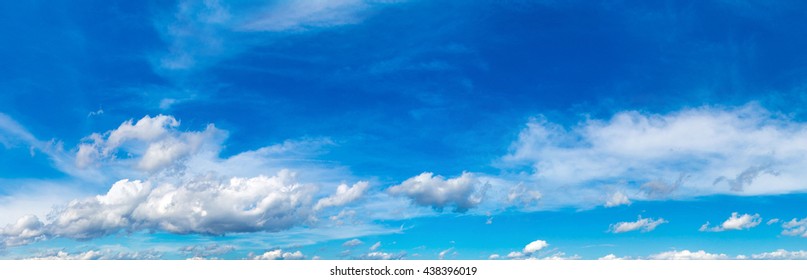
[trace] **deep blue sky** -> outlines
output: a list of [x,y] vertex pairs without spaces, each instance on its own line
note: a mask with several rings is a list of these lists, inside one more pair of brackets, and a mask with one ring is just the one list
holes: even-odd
[[[358,253],[340,253],[343,241],[361,237],[365,248],[380,240],[392,255],[434,259],[442,249],[454,248],[455,258],[480,258],[517,251],[532,240],[544,240],[570,257],[597,258],[606,255],[644,257],[673,249],[749,256],[778,249],[805,250],[800,234],[783,234],[782,221],[805,218],[799,169],[807,166],[807,150],[797,144],[805,140],[807,56],[806,5],[794,0],[763,3],[748,1],[568,1],[219,1],[21,1],[0,3],[0,145],[0,202],[9,215],[2,223],[13,223],[18,215],[47,213],[51,205],[105,194],[113,183],[122,179],[178,184],[193,176],[212,173],[221,178],[271,176],[284,167],[302,174],[300,180],[317,186],[313,202],[334,192],[337,183],[369,182],[370,187],[356,199],[325,212],[313,211],[311,219],[282,229],[262,225],[246,231],[259,235],[324,232],[303,244],[279,241],[274,245],[236,245],[225,257],[242,258],[272,249],[301,250],[307,257],[356,258]],[[6,258],[32,256],[56,249],[74,253],[113,244],[124,251],[151,250],[163,239],[185,246],[210,242],[229,243],[197,228],[175,234],[158,222],[166,217],[139,218],[130,213],[122,215],[130,224],[104,229],[93,228],[89,239],[60,231],[43,215],[43,243],[8,246]],[[434,193],[409,190],[404,182],[425,171],[447,180],[471,174],[473,194],[482,194],[480,203],[466,191],[443,200],[429,200]],[[120,146],[113,146],[111,136],[124,122],[169,115],[180,123],[153,140],[135,136]],[[721,224],[734,212],[762,216],[761,225],[736,231],[698,232],[700,224]],[[148,157],[145,148],[154,143],[189,143],[156,170],[136,161]],[[610,224],[637,219],[637,215],[669,221],[648,232],[607,233]],[[518,183],[543,194],[537,205],[501,204]],[[322,224],[329,216],[357,209],[355,230]],[[285,143],[287,149],[263,154],[243,163],[224,163],[228,159]],[[100,154],[88,167],[80,163],[80,145],[92,143]],[[190,135],[204,131],[211,123],[221,132],[194,145]],[[485,232],[499,240],[470,245],[469,232]],[[617,122],[619,114],[649,119],[649,129],[639,121],[628,124]],[[458,235],[442,241],[426,240],[435,229]],[[602,206],[615,192],[627,197],[614,208]],[[382,206],[385,199],[394,199],[382,215],[364,214]],[[166,258],[184,257],[173,251],[159,252]],[[727,190],[733,181],[748,191]],[[238,227],[227,234],[251,235]],[[715,246],[719,235],[732,241]],[[156,233],[154,244],[141,240]],[[439,182],[430,182],[424,188],[439,188]],[[106,142],[92,142],[95,132]],[[647,190],[668,185],[670,191]],[[477,231],[456,230],[464,227],[481,228]],[[604,163],[609,169],[585,164]],[[782,222],[765,225],[773,217]]]

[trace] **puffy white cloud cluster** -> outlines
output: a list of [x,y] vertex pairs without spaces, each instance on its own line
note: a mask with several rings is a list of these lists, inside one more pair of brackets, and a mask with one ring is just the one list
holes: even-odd
[[290,252],[286,252],[280,249],[274,249],[276,250],[267,251],[260,255],[255,255],[251,253],[248,257],[248,259],[255,260],[300,260],[305,258],[304,254],[300,251]]
[[716,260],[729,259],[728,255],[722,254],[714,254],[706,252],[703,250],[692,252],[688,250],[677,251],[677,250],[670,251],[664,252],[650,256],[650,259],[661,260]]
[[547,242],[543,240],[536,240],[527,244],[520,252],[516,251],[512,251],[506,255],[507,258],[512,259],[518,259],[531,258],[533,254],[549,246]]
[[369,187],[369,183],[365,181],[362,181],[355,184],[351,187],[348,187],[348,185],[344,184],[339,185],[336,191],[336,193],[331,196],[320,199],[314,207],[315,211],[330,207],[341,206],[352,202],[362,197]]
[[661,218],[655,219],[647,218],[643,218],[639,216],[636,222],[621,222],[614,224],[610,225],[609,232],[618,233],[622,233],[626,232],[639,230],[642,232],[648,232],[654,230],[658,226],[662,224],[667,223],[667,221]]
[[[115,183],[106,194],[71,202],[65,206],[54,210],[45,224],[34,216],[26,216],[0,230],[0,239],[7,246],[16,246],[51,237],[64,237],[78,239],[90,239],[123,231],[132,232],[145,230],[160,231],[182,234],[194,233],[219,235],[235,232],[279,231],[303,224],[312,219],[315,210],[312,200],[318,189],[315,185],[298,183],[294,172],[282,170],[272,177],[260,176],[249,178],[232,177],[228,180],[212,177],[200,177],[177,184],[134,180],[122,180]],[[344,195],[337,193],[336,198]]]
[[[661,115],[632,111],[619,112],[607,120],[589,119],[574,127],[566,128],[541,118],[532,119],[512,145],[510,153],[501,160],[506,164],[530,166],[533,170],[532,179],[544,189],[562,188],[566,192],[572,192],[579,201],[567,201],[571,204],[580,204],[580,198],[586,198],[586,191],[601,186],[607,186],[631,189],[644,195],[644,199],[656,199],[671,196],[686,196],[739,193],[752,194],[773,194],[805,190],[807,159],[807,125],[767,111],[753,104],[738,108],[705,107],[688,109]],[[618,195],[607,205],[616,205],[626,200]],[[554,194],[543,190],[545,199]]]
[[783,228],[782,234],[790,236],[799,236],[807,238],[807,217],[799,220],[795,218],[787,222],[784,222],[782,226]]
[[481,182],[472,174],[464,171],[461,176],[454,178],[446,179],[441,176],[435,176],[429,172],[425,172],[417,176],[408,179],[398,185],[392,186],[386,190],[393,195],[410,197],[414,203],[424,206],[430,206],[438,209],[442,209],[448,207],[453,207],[455,212],[463,212],[478,205],[482,200],[488,185]]
[[729,218],[720,225],[713,227],[709,227],[710,223],[708,222],[700,227],[699,231],[718,232],[729,230],[738,230],[749,229],[755,227],[761,223],[762,219],[759,214],[750,215],[748,214],[738,215],[738,212],[733,212]]
[[179,160],[197,152],[201,149],[205,148],[217,151],[218,145],[227,134],[210,124],[202,132],[180,132],[175,129],[181,123],[172,116],[158,115],[154,117],[146,116],[136,122],[129,120],[120,125],[117,129],[111,130],[101,134],[95,133],[86,138],[86,143],[80,144],[74,159],[78,167],[88,167],[100,160],[114,160],[122,155],[129,160],[137,160],[136,167],[145,171],[154,171],[175,163]]

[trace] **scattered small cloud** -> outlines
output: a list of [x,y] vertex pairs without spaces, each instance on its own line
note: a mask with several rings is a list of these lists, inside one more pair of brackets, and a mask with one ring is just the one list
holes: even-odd
[[347,247],[353,247],[358,246],[363,244],[365,243],[358,239],[354,239],[347,241],[342,244],[342,246]]
[[749,229],[755,227],[761,223],[762,219],[759,214],[750,215],[748,214],[738,215],[738,212],[733,212],[729,218],[720,225],[713,227],[709,227],[710,223],[708,221],[706,224],[702,225],[699,231],[714,232],[719,232],[729,230],[740,230]]
[[621,222],[614,224],[610,225],[609,232],[616,233],[621,233],[639,230],[642,232],[649,232],[654,230],[658,226],[665,223],[669,222],[661,218],[655,219],[647,218],[643,218],[639,216],[636,222]]

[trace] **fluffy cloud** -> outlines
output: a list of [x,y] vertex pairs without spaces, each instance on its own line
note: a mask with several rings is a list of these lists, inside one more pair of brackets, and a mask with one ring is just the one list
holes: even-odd
[[282,170],[272,177],[260,176],[248,178],[233,177],[229,179],[205,176],[175,183],[121,180],[115,183],[106,194],[70,202],[65,206],[55,209],[49,216],[46,224],[34,216],[26,216],[0,230],[0,240],[7,246],[16,246],[51,237],[64,237],[76,239],[90,239],[123,231],[132,232],[146,230],[184,234],[193,233],[219,235],[236,232],[275,231],[284,230],[310,221],[314,213],[312,199],[318,189],[315,185],[298,183],[294,172]]
[[608,254],[608,255],[598,258],[598,260],[623,260],[627,258],[622,258],[615,256],[617,255],[612,254]]
[[790,221],[786,222],[782,224],[783,230],[781,234],[791,236],[799,236],[807,238],[807,218],[805,218],[798,220],[794,218]]
[[543,240],[536,240],[527,244],[521,251],[522,252],[512,251],[505,256],[510,259],[522,259],[530,257],[537,252],[549,246],[547,242]]
[[589,119],[576,126],[566,128],[541,118],[532,119],[511,147],[511,152],[502,159],[502,163],[517,166],[525,165],[533,168],[531,179],[542,187],[545,199],[558,199],[550,190],[561,187],[567,194],[564,203],[580,205],[593,196],[587,194],[594,188],[611,186],[630,190],[643,195],[643,199],[658,199],[670,196],[688,196],[741,193],[753,195],[785,193],[804,190],[807,173],[803,172],[807,165],[807,125],[767,111],[754,104],[737,108],[721,108],[707,107],[687,109],[662,115],[628,111],[618,113],[608,120]]
[[305,258],[304,254],[300,251],[290,252],[285,252],[280,249],[276,249],[271,251],[267,251],[260,255],[255,255],[251,253],[249,254],[248,259],[255,260],[299,260]]
[[545,248],[549,245],[546,241],[542,240],[536,240],[532,242],[531,242],[524,247],[522,251],[526,254],[532,254],[540,250]]
[[453,207],[456,212],[463,212],[478,205],[481,201],[487,188],[487,184],[482,184],[473,174],[465,172],[460,176],[455,178],[446,179],[441,176],[434,176],[432,173],[426,172],[415,177],[409,178],[399,185],[390,187],[387,191],[392,195],[405,196],[411,198],[416,204],[424,206],[430,206],[438,209],[442,209],[446,207]]
[[621,233],[638,230],[641,230],[641,232],[648,232],[654,230],[658,226],[662,224],[667,223],[667,221],[661,218],[657,219],[646,218],[642,218],[639,216],[636,222],[621,222],[614,224],[610,225],[609,231],[615,233]]
[[18,219],[16,223],[8,225],[0,230],[0,240],[4,246],[18,246],[28,244],[45,238],[45,233],[44,224],[35,216],[29,214]]
[[664,252],[650,256],[650,259],[661,260],[715,260],[728,259],[728,256],[724,254],[716,254],[708,253],[702,250],[694,252],[687,250],[678,251],[676,250]]
[[627,196],[621,192],[616,192],[609,196],[605,204],[605,207],[610,208],[610,207],[614,207],[622,205],[629,205],[632,203],[631,202]]
[[101,134],[95,133],[85,138],[85,143],[79,145],[75,158],[76,165],[83,168],[90,166],[101,160],[114,160],[124,155],[130,160],[137,160],[135,167],[145,171],[153,171],[170,165],[202,149],[218,150],[219,144],[227,134],[211,125],[207,126],[203,132],[181,132],[176,129],[180,123],[173,116],[158,115],[154,117],[146,116],[136,122],[129,120],[120,125],[117,129],[111,130]]
[[782,260],[803,260],[807,259],[807,251],[789,251],[782,249],[771,252],[767,252],[759,254],[753,254],[751,259],[761,259]]
[[750,215],[748,214],[738,215],[738,213],[734,211],[729,218],[720,225],[713,227],[709,227],[710,223],[708,222],[700,227],[700,231],[718,232],[728,230],[738,230],[749,229],[755,227],[761,223],[762,219],[759,214]]
[[369,187],[369,182],[364,181],[354,184],[351,188],[344,184],[339,185],[336,191],[336,193],[331,196],[324,198],[320,199],[317,203],[314,208],[315,211],[318,211],[324,208],[338,206],[342,206],[354,201],[363,196],[365,192]]

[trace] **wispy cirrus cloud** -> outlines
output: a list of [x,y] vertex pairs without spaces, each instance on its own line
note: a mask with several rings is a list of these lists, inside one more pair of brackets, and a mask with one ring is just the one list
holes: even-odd
[[372,10],[388,5],[397,1],[341,0],[335,1],[271,1],[263,3],[216,0],[212,1],[179,1],[174,13],[155,20],[155,26],[162,36],[168,47],[167,51],[159,55],[155,61],[155,66],[164,71],[188,70],[209,65],[253,47],[272,43],[276,38],[272,35],[307,32],[359,23],[372,14]]
[[[567,193],[578,193],[577,197],[585,197],[599,186],[607,186],[611,193],[621,192],[628,199],[663,199],[671,196],[680,197],[716,194],[737,194],[750,195],[788,193],[805,189],[803,182],[807,178],[801,170],[807,167],[807,146],[802,144],[807,138],[807,125],[752,104],[733,108],[711,107],[689,108],[665,114],[652,114],[636,111],[618,112],[609,119],[587,119],[574,126],[566,127],[553,123],[541,117],[530,120],[502,161],[503,166],[529,166],[532,170],[530,179],[540,186],[545,199],[550,200],[554,195],[549,189],[562,186]],[[601,194],[607,204],[614,197]]]

